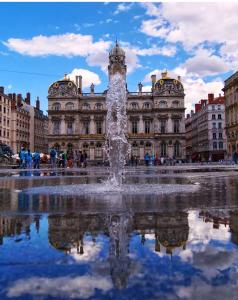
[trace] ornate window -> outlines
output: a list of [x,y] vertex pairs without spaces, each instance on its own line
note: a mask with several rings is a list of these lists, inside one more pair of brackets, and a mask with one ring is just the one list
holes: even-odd
[[166,133],[166,120],[161,120],[160,123],[160,129],[161,133]]
[[177,101],[173,101],[172,103],[172,107],[177,108],[179,107],[179,102]]
[[138,132],[138,121],[134,120],[132,122],[132,134],[137,134]]
[[152,148],[152,144],[150,142],[146,142],[145,147],[145,153],[147,153],[151,154]]
[[61,104],[57,102],[55,103],[53,103],[52,106],[52,110],[60,110],[61,108]]
[[102,121],[96,121],[96,133],[98,134],[102,134]]
[[213,142],[213,149],[216,150],[217,148],[217,142]]
[[136,102],[132,102],[131,104],[131,108],[134,109],[138,109],[139,107],[138,103]]
[[68,102],[68,104],[67,102],[65,106],[66,110],[73,110],[74,108],[74,104],[72,102]]
[[53,122],[53,134],[60,134],[60,123],[61,125],[60,120],[56,120],[54,121]]
[[145,102],[143,105],[143,108],[148,109],[152,108],[151,107],[150,103],[149,102]]
[[139,157],[139,148],[137,143],[135,141],[132,145],[132,155],[137,156],[135,157]]
[[85,110],[89,110],[90,108],[90,107],[89,103],[85,103],[82,105],[82,109]]
[[220,150],[223,149],[223,142],[219,142],[219,148]]
[[162,108],[166,108],[167,106],[167,102],[165,101],[160,101],[159,103],[159,107]]
[[145,134],[149,134],[150,132],[150,124],[151,124],[150,120],[145,120],[144,125],[145,130]]
[[96,111],[97,110],[101,110],[103,107],[104,106],[100,103],[96,103],[95,106]]
[[180,125],[180,123],[178,119],[175,119],[174,122],[174,133],[179,133]]
[[218,119],[221,120],[222,119],[222,115],[220,114],[218,114]]
[[165,142],[162,142],[161,145],[161,157],[163,157],[167,156],[167,146]]
[[174,145],[174,157],[176,157],[180,156],[180,145],[178,141],[176,141]]
[[72,121],[68,121],[67,124],[67,134],[73,134],[73,122]]
[[86,135],[90,134],[90,128],[89,124],[90,124],[89,120],[85,120],[84,122],[83,120],[83,134],[87,134]]
[[101,143],[97,143],[96,146],[95,153],[95,157],[99,159],[100,158],[102,158],[103,154],[102,156],[103,153],[102,148],[102,144]]
[[89,157],[89,147],[88,143],[84,143],[83,146],[83,151],[85,151],[87,155],[88,159]]

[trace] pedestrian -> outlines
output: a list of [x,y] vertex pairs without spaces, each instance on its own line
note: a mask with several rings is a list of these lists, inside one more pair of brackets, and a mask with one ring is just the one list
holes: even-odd
[[238,153],[235,151],[233,154],[233,160],[235,163],[236,165],[238,162]]
[[21,169],[25,168],[25,149],[26,148],[22,147],[19,153],[19,165]]
[[56,167],[56,157],[57,153],[55,149],[53,147],[50,152],[50,159],[51,167],[54,168]]
[[83,163],[83,167],[86,168],[87,166],[87,157],[88,157],[85,149],[83,152],[83,161],[84,159]]
[[40,167],[40,154],[37,150],[33,155],[33,168],[35,169],[39,169]]
[[144,155],[146,156],[144,158],[146,166],[149,166],[150,158],[150,156],[148,152]]
[[27,169],[31,169],[32,167],[32,155],[29,149],[27,149],[29,150],[25,152],[25,157],[26,165]]

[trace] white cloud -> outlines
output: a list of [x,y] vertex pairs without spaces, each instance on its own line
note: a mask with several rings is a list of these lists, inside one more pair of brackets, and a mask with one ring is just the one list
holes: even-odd
[[25,279],[21,279],[12,283],[7,292],[7,297],[22,297],[25,295],[31,295],[34,297],[49,297],[73,299],[79,298],[86,299],[93,296],[95,292],[95,289],[99,289],[104,293],[112,289],[112,283],[109,278],[105,278],[98,276],[93,276],[85,275],[78,277],[69,277],[69,276],[53,278],[33,277]]
[[117,7],[115,12],[112,14],[116,15],[120,13],[128,11],[132,8],[133,4],[134,3],[120,3]]
[[210,50],[202,48],[199,48],[194,56],[186,60],[184,64],[182,64],[182,67],[186,68],[188,73],[190,73],[196,76],[200,76],[202,77],[207,76],[211,76],[215,75],[229,71],[230,67],[230,65],[224,61],[221,57],[214,55]]
[[77,68],[73,69],[71,73],[66,75],[72,80],[75,81],[75,76],[77,76],[81,75],[82,77],[82,84],[83,88],[85,88],[89,87],[93,82],[94,85],[98,85],[102,82],[101,81],[98,75],[98,74],[95,73],[85,69],[75,69]]
[[95,26],[95,24],[93,23],[83,23],[82,26],[86,28],[89,28]]
[[132,48],[132,52],[133,50],[137,55],[144,56],[162,55],[165,56],[174,56],[176,52],[176,47],[174,46],[169,46],[159,47],[153,46],[150,48],[146,48],[142,49],[138,48]]
[[172,3],[167,2],[157,5],[153,3],[146,3],[141,5],[146,9],[146,13],[150,18],[142,21],[140,30],[148,36],[160,38],[166,42],[173,43],[181,43],[184,49],[188,51],[189,53],[195,49],[207,44],[221,52],[219,57],[219,55],[205,53],[205,50],[201,50],[194,57],[187,61],[188,72],[192,69],[196,69],[198,74],[202,76],[218,74],[230,70],[236,70],[238,67],[238,49],[237,32],[233,29],[238,27],[237,10],[238,12],[238,3],[231,2],[213,3]]
[[106,41],[100,40],[96,42],[93,42],[93,37],[90,35],[86,35],[70,33],[60,35],[44,36],[42,35],[36,36],[31,39],[26,39],[10,38],[3,44],[11,50],[19,53],[24,55],[35,56],[45,56],[49,55],[66,56],[81,56],[85,57],[96,52],[104,51],[108,51],[111,44],[111,41]]

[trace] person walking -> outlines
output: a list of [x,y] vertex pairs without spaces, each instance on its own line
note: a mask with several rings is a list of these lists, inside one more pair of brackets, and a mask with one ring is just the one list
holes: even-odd
[[85,149],[83,152],[83,167],[86,168],[87,166],[87,157],[88,157]]
[[27,149],[29,150],[25,152],[25,156],[26,164],[27,169],[31,169],[32,167],[32,155],[29,149]]
[[40,167],[40,153],[37,151],[36,151],[33,156],[33,168],[35,169],[39,169]]
[[22,147],[19,153],[19,166],[21,169],[25,168],[25,148]]
[[233,154],[233,160],[235,163],[236,165],[238,162],[238,153],[235,151]]
[[56,154],[57,154],[55,149],[53,147],[50,152],[50,158],[51,168],[55,168],[56,166]]
[[144,155],[146,156],[144,158],[146,166],[149,166],[150,158],[150,156],[148,152]]

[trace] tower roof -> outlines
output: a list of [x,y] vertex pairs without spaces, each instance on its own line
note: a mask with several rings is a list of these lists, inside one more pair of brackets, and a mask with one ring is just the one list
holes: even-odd
[[110,53],[110,55],[120,55],[125,56],[125,52],[119,45],[117,40],[116,39],[116,43],[115,45],[112,49]]

